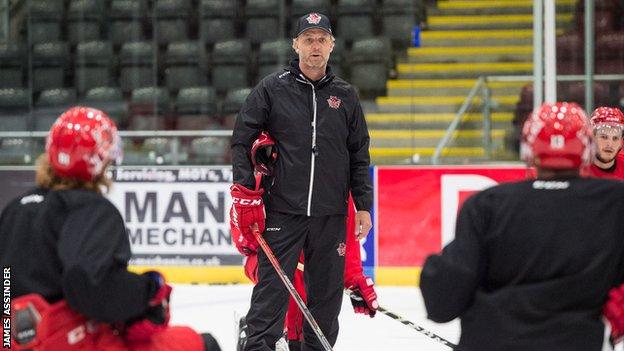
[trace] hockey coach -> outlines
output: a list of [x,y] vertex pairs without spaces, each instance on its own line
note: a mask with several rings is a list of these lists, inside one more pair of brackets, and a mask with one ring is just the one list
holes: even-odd
[[[369,162],[369,135],[357,94],[352,86],[333,74],[327,63],[335,42],[329,18],[322,14],[310,13],[298,19],[293,37],[293,49],[298,55],[285,70],[266,76],[251,92],[237,117],[232,139],[233,172],[231,225],[242,234],[242,240],[235,243],[243,255],[257,251],[258,245],[252,233],[252,225],[257,225],[288,276],[292,279],[302,249],[306,262],[305,277],[309,309],[330,343],[334,345],[338,334],[338,317],[342,300],[345,245],[345,219],[348,195],[350,190],[357,208],[356,227],[360,239],[366,236],[371,226],[372,187],[368,172]],[[258,282],[253,291],[250,310],[247,315],[248,339],[245,350],[272,350],[282,335],[289,294],[261,249],[258,253]],[[279,152],[274,169],[274,175],[264,181],[259,189],[254,186],[254,176],[249,150],[261,131],[265,131],[274,138]],[[305,323],[302,350],[323,350],[313,330]]]

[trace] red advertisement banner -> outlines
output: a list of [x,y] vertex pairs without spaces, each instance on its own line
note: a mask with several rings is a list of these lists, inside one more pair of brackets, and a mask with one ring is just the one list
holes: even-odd
[[460,166],[438,167],[377,167],[376,185],[377,191],[376,223],[378,266],[421,266],[428,255],[438,251],[447,243],[453,239],[455,222],[458,210],[463,201],[475,192],[502,182],[517,181],[527,178],[527,170],[524,166],[515,165],[511,166]]

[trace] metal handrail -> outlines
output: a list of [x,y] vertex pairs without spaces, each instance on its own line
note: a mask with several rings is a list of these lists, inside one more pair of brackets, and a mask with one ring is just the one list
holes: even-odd
[[[506,76],[479,76],[464,102],[458,111],[454,119],[448,127],[443,138],[441,139],[436,148],[432,160],[432,164],[439,164],[442,151],[446,145],[451,139],[465,113],[472,103],[472,101],[477,93],[479,88],[483,88],[483,94],[484,98],[483,105],[484,110],[483,131],[484,148],[486,152],[486,156],[491,157],[491,120],[490,116],[491,100],[491,90],[488,85],[489,82],[518,82],[523,81],[530,82],[535,78],[531,75],[510,75]],[[601,75],[594,75],[594,81],[613,81],[624,80],[624,74],[605,74]],[[558,75],[556,81],[583,81],[586,79],[585,75]]]
[[435,151],[432,157],[432,164],[439,164],[439,160],[443,149],[450,140],[467,110],[472,104],[472,102],[482,84],[486,83],[485,82],[485,78],[483,76],[478,78],[475,84],[471,89],[467,97],[464,101],[457,113],[455,117],[447,129],[445,134],[436,147]]

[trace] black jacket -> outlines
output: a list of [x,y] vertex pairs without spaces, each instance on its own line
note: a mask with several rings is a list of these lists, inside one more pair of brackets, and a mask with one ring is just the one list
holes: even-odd
[[65,299],[73,309],[94,320],[110,323],[126,321],[144,314],[147,309],[149,300],[158,288],[156,283],[147,277],[126,271],[131,254],[129,241],[121,215],[112,203],[102,196],[92,191],[80,190],[49,191],[41,189],[36,189],[10,202],[2,212],[0,219],[0,262],[1,267],[11,267],[11,279],[12,295],[16,297],[31,293],[41,294],[50,303]]
[[232,138],[233,181],[253,189],[254,183],[250,153],[251,145],[261,131],[265,130],[277,141],[278,155],[273,179],[265,183],[267,210],[293,214],[316,216],[346,214],[346,201],[350,189],[357,209],[370,211],[372,204],[372,187],[369,175],[369,137],[366,124],[356,91],[350,84],[332,74],[328,67],[326,76],[314,84],[299,71],[297,59],[286,70],[266,76],[248,96],[238,115]]
[[621,284],[624,278],[624,183],[599,179],[585,179],[575,178],[556,181],[527,181],[500,185],[484,191],[468,199],[463,206],[458,217],[455,240],[448,244],[440,255],[432,255],[426,261],[421,274],[421,289],[429,317],[436,322],[445,322],[461,317],[461,336],[458,350],[471,351],[503,350],[508,351],[544,350],[555,351],[598,351],[602,349],[604,324],[601,319],[602,309],[610,289]]

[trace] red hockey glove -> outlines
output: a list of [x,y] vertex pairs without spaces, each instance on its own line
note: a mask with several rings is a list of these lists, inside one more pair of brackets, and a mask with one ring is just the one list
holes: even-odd
[[611,326],[611,340],[614,344],[620,341],[624,335],[624,285],[611,289],[609,292],[607,301],[603,308],[603,314],[609,322]]
[[351,298],[351,302],[356,313],[368,314],[370,317],[374,317],[378,306],[376,293],[374,289],[374,284],[371,278],[362,275],[359,277],[354,279],[353,284],[349,289],[357,296],[361,297],[361,299]]
[[148,308],[145,314],[137,320],[129,322],[125,330],[125,339],[130,342],[144,342],[149,341],[152,335],[167,328],[170,318],[169,301],[172,287],[166,283],[164,277],[159,272],[153,271],[143,273],[157,282],[159,288],[154,296],[150,299]]
[[264,192],[263,188],[257,191],[250,190],[239,184],[233,184],[230,189],[233,202],[230,211],[230,224],[233,240],[238,250],[244,255],[248,255],[257,251],[259,245],[252,232],[252,227],[255,222],[258,226],[260,233],[264,232],[265,226],[265,213],[263,201],[261,196]]

